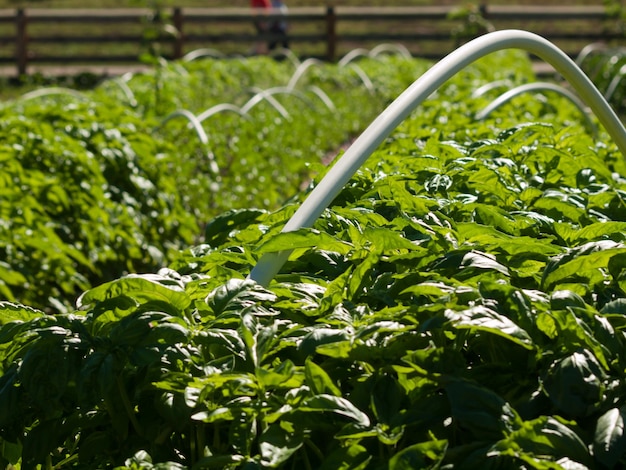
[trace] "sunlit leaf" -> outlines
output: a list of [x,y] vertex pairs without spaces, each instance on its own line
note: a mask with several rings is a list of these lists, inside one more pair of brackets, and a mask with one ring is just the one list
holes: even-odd
[[351,245],[343,241],[337,239],[325,233],[312,229],[300,229],[300,230],[288,232],[281,232],[268,240],[257,248],[258,253],[276,252],[286,250],[292,250],[298,248],[316,248],[322,250],[332,251],[344,254],[348,253],[352,249]]
[[370,426],[370,420],[367,415],[357,408],[347,399],[326,394],[318,394],[303,401],[298,408],[298,411],[305,412],[328,412],[344,416],[354,421],[358,424],[364,427]]
[[389,470],[410,470],[418,468],[423,469],[435,469],[439,467],[445,455],[448,444],[446,440],[436,440],[412,445],[405,448],[393,456],[389,462]]
[[450,310],[446,311],[446,317],[451,320],[455,328],[462,329],[468,329],[485,331],[505,338],[528,349],[533,349],[533,344],[532,339],[528,333],[508,318],[484,306],[476,306],[464,311],[456,312]]

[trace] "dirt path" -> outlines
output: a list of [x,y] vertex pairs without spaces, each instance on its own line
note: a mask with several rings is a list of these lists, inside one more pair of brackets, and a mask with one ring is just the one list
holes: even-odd
[[[28,67],[28,75],[40,74],[47,77],[64,76],[74,76],[86,73],[103,76],[118,76],[128,72],[137,72],[149,69],[149,66],[142,64],[104,64],[102,65],[70,65],[66,66],[52,65],[34,65]],[[17,76],[17,70],[15,66],[11,65],[0,66],[0,77],[10,78]]]
[[[70,65],[66,66],[50,65],[33,65],[28,68],[28,75],[39,74],[50,77],[59,76],[75,76],[84,73],[89,73],[102,76],[118,76],[128,72],[137,72],[149,69],[151,67],[143,64],[107,64],[103,65]],[[546,63],[536,61],[533,65],[535,72],[538,76],[543,76],[553,74],[554,70],[552,66]],[[0,67],[0,77],[15,77],[17,73],[15,65],[4,65]]]

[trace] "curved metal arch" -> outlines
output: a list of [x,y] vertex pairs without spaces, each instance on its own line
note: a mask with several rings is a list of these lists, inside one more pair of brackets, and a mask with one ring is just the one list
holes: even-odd
[[309,99],[307,98],[305,94],[298,90],[292,88],[286,87],[282,87],[278,86],[280,87],[275,87],[269,88],[263,91],[269,96],[280,95],[282,94],[294,96],[303,102],[308,106],[314,109],[315,107],[314,103]]
[[607,88],[604,93],[605,99],[610,100],[615,92],[617,88],[626,74],[626,64],[621,66],[619,70],[613,77]]
[[584,118],[587,127],[593,133],[594,137],[597,136],[597,128],[590,116],[589,110],[578,96],[577,96],[569,90],[557,84],[545,82],[536,82],[518,86],[504,93],[497,98],[475,115],[476,120],[484,120],[494,111],[501,106],[507,103],[517,96],[525,93],[538,91],[543,92],[547,91],[556,93],[566,98],[580,111]]
[[188,110],[184,109],[180,109],[171,113],[164,118],[161,122],[154,130],[155,133],[157,131],[170,121],[176,118],[181,117],[186,118],[192,126],[196,132],[202,144],[208,145],[209,141],[208,137],[196,115]]
[[375,92],[375,88],[370,78],[361,67],[354,63],[349,63],[348,67],[353,70],[360,79],[368,91],[373,94]]
[[596,42],[585,45],[580,51],[575,59],[575,63],[580,67],[581,67],[587,57],[595,53],[599,52],[603,52],[609,49],[609,47],[606,43],[600,42]]
[[324,63],[318,59],[313,58],[309,58],[304,61],[300,64],[298,66],[292,75],[286,87],[293,89],[297,83],[302,77],[307,70],[314,65],[320,65]]
[[315,85],[308,87],[308,91],[309,90],[319,97],[321,101],[325,104],[328,109],[332,111],[336,110],[336,107],[331,99],[322,89]]
[[593,69],[588,74],[591,80],[595,81],[599,75],[605,67],[609,67],[609,71],[615,68],[615,64],[621,59],[626,58],[625,52],[620,52],[619,50],[611,49],[606,51],[611,53],[604,54]]
[[345,67],[350,63],[358,58],[363,57],[369,57],[370,51],[366,49],[362,48],[355,48],[347,53],[338,61],[337,65],[340,67]]
[[127,83],[134,77],[135,73],[133,72],[127,72],[117,77],[121,80]]
[[[467,66],[483,56],[502,49],[515,48],[523,49],[550,63],[573,87],[583,100],[593,111],[615,142],[620,152],[626,159],[626,130],[615,113],[591,81],[565,53],[544,38],[533,33],[517,30],[502,30],[483,35],[465,44],[446,56],[427,71],[411,85],[382,112],[354,142],[313,190],[281,230],[287,232],[311,226],[365,161],[393,130],[403,121],[425,100],[445,82]],[[248,278],[262,285],[267,285],[281,268],[292,250],[283,251],[264,254],[249,274]]]
[[168,70],[174,70],[180,75],[185,76],[189,76],[189,71],[179,63],[175,62],[170,62],[169,65]]
[[185,109],[179,109],[166,116],[156,128],[152,132],[156,132],[173,119],[181,117],[186,118],[195,131],[200,141],[207,149],[207,157],[209,161],[209,169],[214,174],[219,174],[219,167],[212,152],[208,148],[209,141],[208,137],[196,115]]
[[246,114],[255,106],[264,100],[268,102],[271,106],[279,112],[283,118],[288,119],[290,116],[288,112],[273,96],[271,92],[269,94],[267,90],[262,90],[258,88],[254,87],[248,90],[255,93],[253,97],[241,107],[241,111]]
[[215,49],[209,48],[200,48],[189,52],[183,56],[180,60],[183,62],[190,62],[198,59],[207,57],[214,58],[223,58],[226,56],[222,52]]
[[275,59],[282,57],[286,58],[297,68],[301,63],[300,59],[295,55],[293,51],[287,48],[280,48],[274,50],[270,52],[269,56]]
[[514,84],[508,79],[501,79],[503,80],[498,80],[490,82],[475,89],[471,96],[473,98],[478,98],[495,89],[502,88],[510,88]]
[[401,44],[384,43],[379,45],[375,47],[369,52],[368,56],[375,58],[384,53],[395,53],[406,59],[412,59],[413,57],[409,50],[405,46]]
[[131,107],[137,107],[138,103],[133,92],[129,86],[127,82],[119,77],[114,78],[106,81],[105,84],[112,83],[118,86],[124,95],[128,102]]
[[215,105],[209,108],[196,116],[198,121],[202,122],[216,114],[223,112],[233,112],[246,119],[251,120],[250,116],[246,113],[242,111],[240,107],[233,104],[227,103],[220,103],[222,104]]
[[29,92],[25,93],[18,98],[21,102],[22,101],[30,100],[42,97],[58,95],[64,95],[69,96],[83,100],[89,100],[89,98],[84,94],[76,90],[68,88],[62,87],[48,87],[39,89]]

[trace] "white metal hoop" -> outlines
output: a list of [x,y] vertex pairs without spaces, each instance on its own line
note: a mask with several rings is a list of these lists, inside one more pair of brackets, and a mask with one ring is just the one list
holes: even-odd
[[[551,64],[570,84],[576,91],[580,97],[591,109],[614,141],[622,155],[626,157],[626,130],[613,110],[595,86],[573,60],[557,47],[543,37],[526,31],[516,30],[502,30],[483,35],[460,47],[439,61],[411,85],[383,111],[355,141],[314,189],[286,224],[282,231],[287,232],[306,227],[310,227],[337,195],[357,170],[388,135],[418,106],[450,78],[476,60],[495,51],[513,48],[526,50]],[[268,285],[289,257],[290,249],[278,252],[264,254],[249,274],[248,278],[262,285]]]

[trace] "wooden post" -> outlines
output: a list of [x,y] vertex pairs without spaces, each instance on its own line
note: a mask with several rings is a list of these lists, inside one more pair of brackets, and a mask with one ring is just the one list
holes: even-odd
[[481,3],[479,6],[479,13],[482,18],[487,21],[488,21],[490,12],[489,13],[489,8],[487,4],[485,3]]
[[336,15],[335,10],[333,6],[328,6],[327,9],[326,21],[327,27],[327,60],[330,62],[335,62],[336,56],[336,44],[337,40],[336,31]]
[[180,59],[183,55],[184,38],[183,27],[183,13],[181,7],[175,7],[173,11],[173,24],[177,31],[177,36],[175,37],[173,49],[173,59]]
[[28,40],[27,31],[27,16],[25,11],[22,7],[16,10],[16,60],[18,77],[27,74],[28,52],[27,44]]

